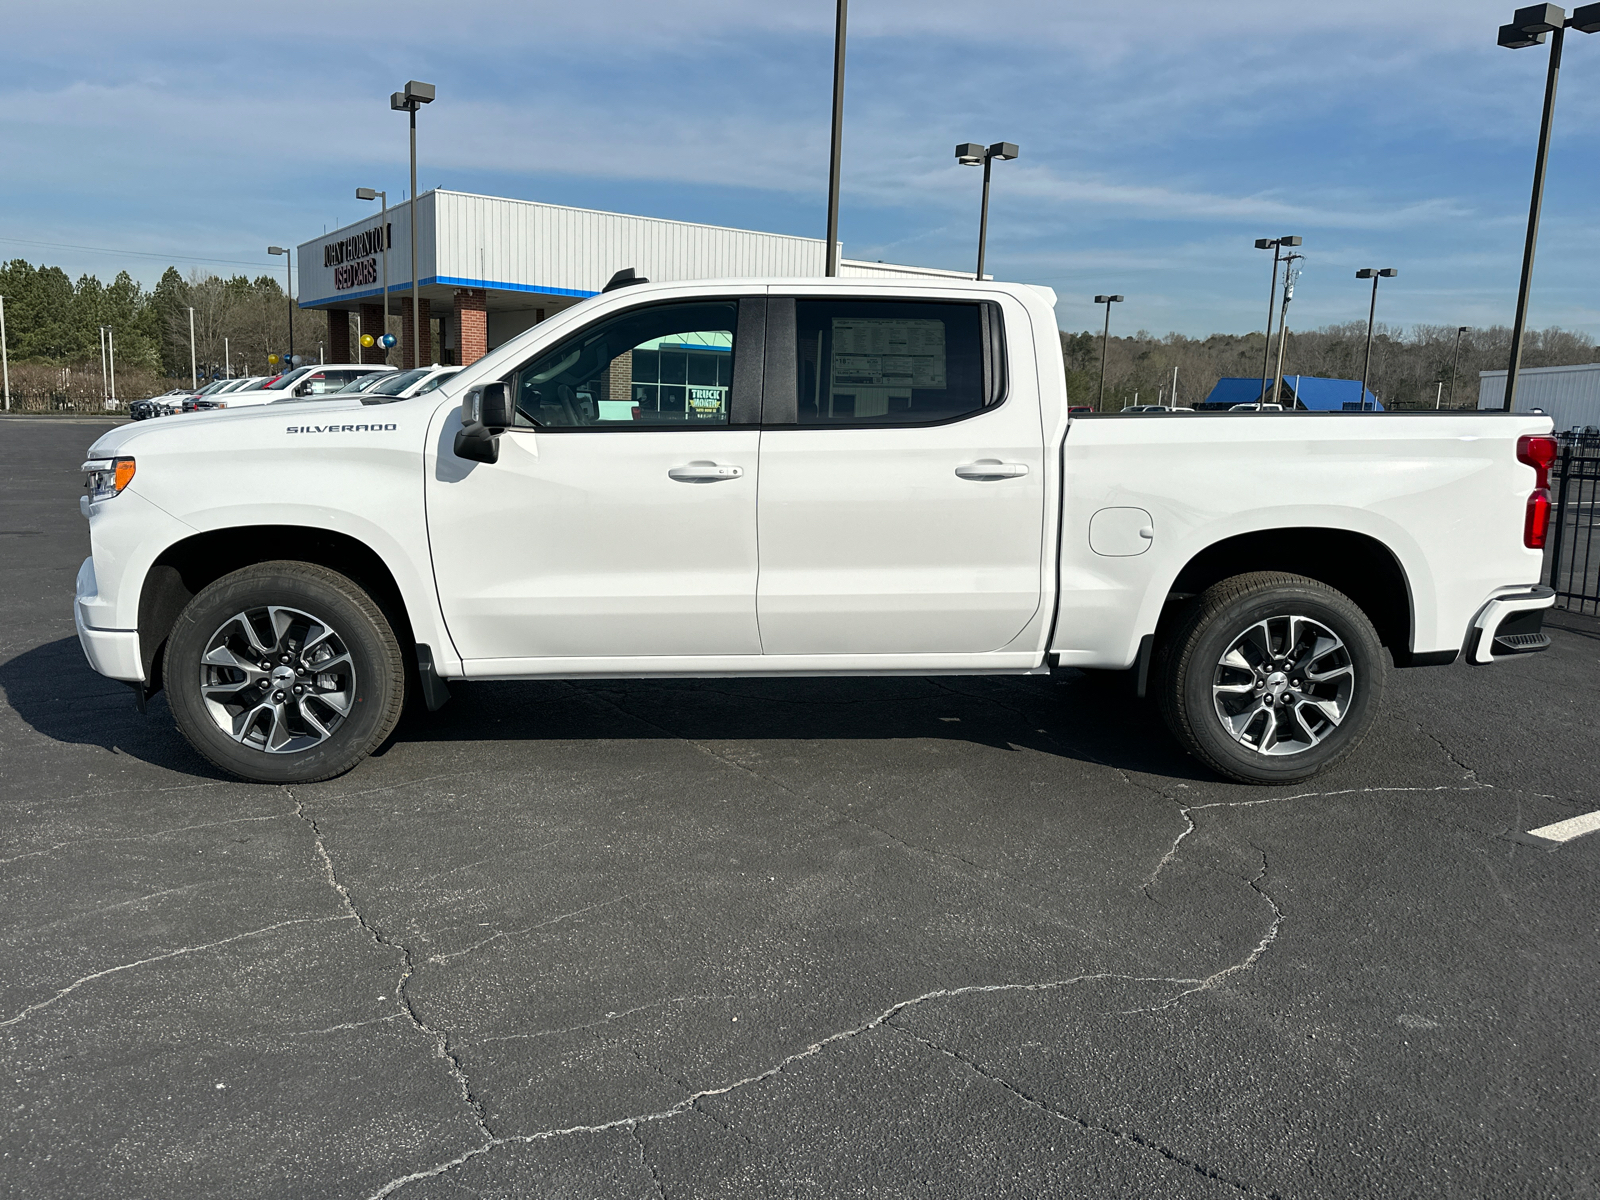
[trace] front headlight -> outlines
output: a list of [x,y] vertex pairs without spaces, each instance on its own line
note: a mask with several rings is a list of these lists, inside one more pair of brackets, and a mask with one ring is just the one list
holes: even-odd
[[87,475],[87,491],[91,502],[98,502],[118,495],[134,478],[136,467],[133,457],[111,458],[90,460],[83,463],[81,468]]

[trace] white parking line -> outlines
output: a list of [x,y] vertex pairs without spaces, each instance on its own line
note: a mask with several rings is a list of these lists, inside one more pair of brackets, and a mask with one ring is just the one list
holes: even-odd
[[1600,811],[1595,811],[1529,831],[1530,835],[1556,842],[1567,842],[1585,834],[1600,831]]

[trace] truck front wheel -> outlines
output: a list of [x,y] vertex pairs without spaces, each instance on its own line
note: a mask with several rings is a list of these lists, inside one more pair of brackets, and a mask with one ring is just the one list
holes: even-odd
[[384,741],[398,721],[404,700],[405,678],[402,652],[389,622],[366,592],[344,576],[312,564],[280,560],[247,567],[216,580],[188,602],[168,638],[163,668],[168,701],[179,729],[198,752],[225,772],[253,781],[278,784],[316,782],[347,771]]
[[1377,715],[1386,676],[1385,652],[1367,615],[1344,594],[1310,578],[1274,572],[1257,572],[1220,581],[1200,595],[1163,648],[1160,698],[1164,716],[1175,735],[1188,751],[1222,775],[1246,783],[1286,783],[1307,778],[1354,752]]

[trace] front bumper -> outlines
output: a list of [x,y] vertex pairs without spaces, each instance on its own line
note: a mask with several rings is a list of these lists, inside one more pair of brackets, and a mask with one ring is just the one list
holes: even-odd
[[85,560],[78,573],[74,606],[75,625],[81,646],[92,669],[109,678],[131,683],[144,682],[137,630],[112,630],[91,628],[86,619],[86,610],[99,601],[92,557]]
[[1466,661],[1476,665],[1488,664],[1499,658],[1542,651],[1551,645],[1551,638],[1542,632],[1543,615],[1554,606],[1555,592],[1548,586],[1535,585],[1498,594],[1480,610],[1469,631],[1465,652]]

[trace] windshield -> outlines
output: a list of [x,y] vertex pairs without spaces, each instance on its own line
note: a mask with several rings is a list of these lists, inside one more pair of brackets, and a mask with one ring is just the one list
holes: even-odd
[[365,375],[356,379],[341,389],[339,394],[350,394],[363,393],[370,390],[383,380],[389,377],[388,372],[380,372]]
[[308,366],[302,366],[279,376],[270,383],[264,385],[263,390],[282,390],[288,388],[296,381],[315,368]]
[[430,379],[415,393],[419,396],[427,394],[436,389],[459,372],[459,368],[438,372]]
[[419,368],[385,375],[384,379],[370,390],[373,396],[396,396],[428,375],[432,368]]

